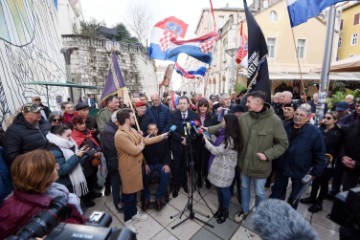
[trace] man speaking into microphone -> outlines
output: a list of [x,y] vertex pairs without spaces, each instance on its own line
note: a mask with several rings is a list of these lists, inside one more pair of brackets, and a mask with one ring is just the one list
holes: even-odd
[[[178,110],[170,114],[167,127],[165,128],[165,132],[169,131],[169,130],[172,125],[176,125],[176,130],[171,134],[170,139],[170,144],[174,162],[172,167],[173,179],[173,190],[172,194],[175,199],[178,195],[180,187],[183,187],[184,191],[188,193],[187,177],[186,170],[187,163],[187,159],[190,159],[190,155],[189,148],[187,149],[187,145],[192,143],[187,141],[196,141],[198,137],[194,137],[191,129],[188,125],[190,126],[189,122],[195,120],[199,120],[197,116],[194,112],[189,109],[190,103],[189,98],[185,96],[181,96],[179,100],[178,105]],[[196,149],[192,148],[193,154]],[[195,146],[196,144],[191,145]],[[188,153],[188,156],[185,154]]]

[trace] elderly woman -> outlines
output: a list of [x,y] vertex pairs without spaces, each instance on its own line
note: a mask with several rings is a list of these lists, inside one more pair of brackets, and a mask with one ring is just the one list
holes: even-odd
[[11,196],[6,199],[0,209],[0,240],[14,234],[33,217],[44,210],[49,209],[53,200],[58,197],[63,197],[66,201],[66,206],[71,209],[71,217],[65,220],[65,222],[82,224],[86,220],[82,215],[79,199],[68,191],[64,185],[53,183],[58,179],[57,166],[56,161],[53,155],[49,152],[45,150],[35,150],[19,156],[18,156],[11,165],[11,173],[14,190]]
[[58,126],[62,124],[63,122],[63,113],[59,111],[54,111],[50,113],[49,117],[49,121],[52,126]]

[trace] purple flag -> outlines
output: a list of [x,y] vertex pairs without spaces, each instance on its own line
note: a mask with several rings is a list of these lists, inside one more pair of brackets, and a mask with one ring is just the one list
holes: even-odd
[[106,100],[106,98],[114,94],[120,89],[126,87],[124,79],[121,72],[120,65],[119,67],[117,56],[115,52],[113,52],[112,55],[112,59],[108,73],[107,79],[102,93],[100,103]]

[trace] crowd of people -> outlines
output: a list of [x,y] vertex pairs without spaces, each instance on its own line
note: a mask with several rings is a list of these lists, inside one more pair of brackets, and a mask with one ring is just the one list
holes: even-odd
[[[248,93],[244,92],[239,93],[212,95],[208,99],[196,93],[190,97],[165,94],[162,99],[158,93],[152,94],[149,100],[143,95],[132,99],[133,110],[123,102],[121,97],[114,95],[108,97],[103,108],[93,117],[88,112],[95,106],[93,101],[74,103],[68,101],[61,104],[61,111],[51,111],[43,105],[39,96],[34,96],[31,103],[24,104],[2,136],[0,165],[3,181],[0,203],[0,239],[13,234],[35,214],[48,207],[57,195],[66,195],[67,203],[72,210],[74,221],[70,218],[65,221],[84,223],[83,209],[95,206],[94,199],[102,196],[102,189],[106,196],[112,194],[115,210],[123,212],[126,226],[136,233],[134,221],[147,221],[146,212],[150,205],[150,184],[153,174],[157,172],[160,180],[155,196],[154,207],[160,211],[167,202],[170,190],[173,198],[177,197],[181,188],[189,194],[188,171],[193,166],[195,174],[195,188],[216,188],[218,197],[218,208],[214,215],[220,225],[224,223],[228,216],[231,195],[237,192],[241,207],[235,215],[235,221],[240,222],[250,213],[251,182],[255,182],[255,209],[267,197],[266,188],[271,187],[271,198],[285,200],[288,182],[291,178],[291,191],[287,201],[295,210],[300,203],[310,204],[309,211],[315,213],[322,210],[323,199],[333,197],[342,190],[346,191],[358,184],[360,173],[360,152],[356,145],[360,137],[360,98],[355,99],[350,95],[328,111],[327,107],[320,127],[313,125],[318,97],[316,92],[310,101],[303,98],[295,102],[291,92],[286,91],[274,94],[271,103],[265,103],[266,93],[256,91]],[[314,179],[310,196],[302,198],[299,194],[304,177]],[[13,212],[8,209],[15,205],[26,206],[27,211]],[[103,187],[99,182],[99,173],[106,179]],[[140,191],[141,210],[137,209],[138,195]],[[15,222],[21,219],[21,224],[8,224],[8,218]],[[189,160],[193,159],[194,164],[189,164]]]

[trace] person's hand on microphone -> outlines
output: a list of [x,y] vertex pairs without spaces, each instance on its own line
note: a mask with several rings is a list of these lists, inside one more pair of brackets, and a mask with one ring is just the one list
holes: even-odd
[[171,171],[169,166],[165,164],[162,169],[165,173],[170,173]]
[[181,138],[183,139],[181,143],[181,144],[185,146],[186,144],[186,138],[184,137]]
[[162,139],[168,139],[170,132],[167,132],[162,134],[161,133]]

